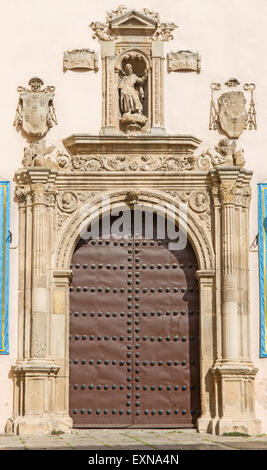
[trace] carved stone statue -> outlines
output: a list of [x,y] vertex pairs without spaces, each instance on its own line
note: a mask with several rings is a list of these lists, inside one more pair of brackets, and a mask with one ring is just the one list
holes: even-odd
[[128,63],[125,66],[125,71],[126,75],[122,79],[118,86],[120,93],[120,107],[122,114],[129,113],[137,113],[142,114],[143,107],[142,103],[145,97],[143,87],[141,86],[147,78],[147,71],[145,71],[143,77],[140,78],[135,74],[133,72],[132,64]]
[[14,123],[15,126],[20,125],[27,134],[40,137],[46,134],[49,128],[53,127],[53,123],[57,124],[57,123],[53,101],[55,87],[51,86],[41,89],[43,82],[39,77],[32,77],[29,82],[30,89],[23,87],[18,87],[19,97],[19,101],[16,112]]
[[29,143],[29,146],[24,148],[24,157],[22,161],[23,167],[27,168],[35,166],[49,167],[53,168],[56,167],[56,163],[48,157],[44,157],[49,154],[50,154],[54,151],[55,147],[54,145],[50,146],[46,146],[46,142],[43,138],[40,142],[33,142]]
[[236,142],[234,141],[230,142],[228,138],[221,138],[217,145],[211,145],[202,150],[201,154],[197,156],[197,167],[203,170],[207,170],[214,167],[222,166],[226,166],[230,167],[235,166],[239,166],[244,167],[245,161],[242,149],[236,150]]
[[122,116],[121,122],[127,125],[129,130],[140,130],[142,126],[146,123],[147,117],[143,115],[143,102],[145,98],[144,90],[142,85],[146,81],[147,77],[147,71],[146,69],[141,77],[139,77],[133,72],[133,68],[131,64],[127,63],[124,68],[125,72],[118,86],[119,93],[119,97],[120,109]]

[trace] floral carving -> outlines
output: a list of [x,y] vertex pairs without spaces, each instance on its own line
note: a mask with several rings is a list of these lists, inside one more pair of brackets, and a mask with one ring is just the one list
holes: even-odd
[[236,200],[236,194],[237,186],[236,184],[228,183],[221,183],[220,188],[220,192],[221,200],[222,204],[235,204]]
[[62,213],[58,213],[57,216],[57,223],[59,228],[63,225],[64,221],[69,217],[67,215]]
[[20,205],[24,204],[26,200],[27,195],[28,193],[26,188],[24,187],[16,186],[15,193],[15,195],[19,204]]
[[168,41],[173,39],[172,31],[178,27],[173,23],[167,22],[169,23],[162,23],[158,22],[156,31],[155,32],[152,39],[155,40]]
[[72,166],[71,170],[91,172],[100,171],[134,171],[132,172],[141,171],[181,171],[181,172],[193,170],[194,166],[194,158],[195,157],[175,154],[171,155],[145,155],[147,154],[139,155],[125,155],[78,155],[72,156]]

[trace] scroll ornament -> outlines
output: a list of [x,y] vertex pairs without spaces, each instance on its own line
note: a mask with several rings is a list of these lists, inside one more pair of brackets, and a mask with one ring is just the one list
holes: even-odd
[[112,31],[111,24],[114,20],[123,16],[124,16],[127,21],[127,15],[136,14],[146,18],[154,23],[154,31],[151,37],[152,40],[168,41],[173,39],[172,31],[178,27],[173,22],[168,22],[162,23],[160,20],[159,14],[149,10],[150,9],[145,8],[140,12],[134,11],[136,10],[131,10],[121,4],[117,9],[107,13],[106,19],[105,23],[98,21],[92,22],[89,27],[94,31],[93,39],[98,39],[100,42],[113,40],[117,38],[116,34]]
[[64,70],[79,69],[86,69],[91,70],[98,71],[98,61],[95,51],[88,49],[75,49],[73,50],[64,52],[63,65]]
[[175,52],[170,52],[167,57],[168,57],[168,72],[185,71],[195,71],[199,73],[201,69],[201,60],[200,56],[198,52],[194,52],[187,50],[182,50]]

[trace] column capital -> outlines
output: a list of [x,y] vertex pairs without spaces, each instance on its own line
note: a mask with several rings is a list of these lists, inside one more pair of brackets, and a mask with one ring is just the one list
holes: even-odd
[[64,283],[64,284],[69,282],[72,280],[73,274],[72,270],[57,270],[53,271],[53,276],[57,283]]
[[16,364],[16,365],[12,366],[12,369],[15,375],[20,374],[25,374],[29,376],[35,376],[39,377],[55,375],[58,373],[60,366],[55,363],[55,361],[41,359],[37,359],[33,359],[25,360]]
[[210,173],[212,185],[212,191],[214,203],[216,206],[220,205],[224,206],[229,205],[235,206],[233,205],[243,205],[247,206],[249,202],[247,202],[250,189],[249,183],[250,183],[252,172],[239,167],[223,167],[212,170]]
[[35,166],[37,167],[23,168],[16,172],[16,178],[19,185],[31,184],[40,183],[46,184],[47,183],[55,183],[58,172],[55,168],[45,167],[39,167]]
[[198,270],[197,272],[196,270],[195,276],[200,282],[203,281],[205,281],[212,282],[215,275],[215,270]]

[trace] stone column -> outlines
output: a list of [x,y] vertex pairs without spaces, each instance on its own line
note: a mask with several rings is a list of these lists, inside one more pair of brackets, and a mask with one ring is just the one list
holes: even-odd
[[57,421],[55,414],[55,380],[60,367],[55,360],[55,356],[51,354],[50,344],[51,340],[50,326],[51,322],[51,300],[50,277],[53,233],[53,208],[55,204],[55,192],[53,186],[57,173],[53,168],[35,167],[27,170],[22,170],[18,179],[27,183],[24,190],[20,188],[18,195],[26,194],[26,201],[20,211],[20,241],[22,253],[20,257],[20,273],[25,272],[21,288],[25,293],[19,297],[19,319],[21,344],[19,348],[20,352],[17,363],[13,368],[15,385],[14,392],[14,413],[7,423],[7,432],[25,434],[50,434],[53,429],[57,430],[61,423]]
[[166,134],[166,131],[164,127],[164,71],[163,67],[165,58],[164,55],[164,45],[163,41],[152,41],[152,47],[151,51],[152,59],[152,103],[151,110],[152,108],[151,125],[151,135],[159,135]]
[[[219,434],[236,431],[251,434],[258,434],[261,428],[260,421],[255,418],[254,409],[254,379],[257,372],[249,358],[245,361],[242,351],[245,345],[241,346],[241,333],[242,325],[247,315],[247,298],[245,306],[241,290],[240,275],[246,287],[248,272],[242,268],[247,265],[248,251],[248,246],[243,244],[240,227],[247,232],[248,227],[243,226],[242,221],[248,224],[248,219],[242,217],[239,208],[240,189],[244,186],[244,181],[248,179],[249,172],[238,167],[222,167],[217,169],[213,182],[219,186],[219,196],[221,205],[220,242],[219,252],[215,255],[220,259],[221,311],[221,350],[212,369],[214,380],[214,385],[216,404],[215,432]],[[248,351],[247,344],[244,349]]]
[[31,186],[33,198],[32,221],[32,311],[31,320],[32,324],[31,335],[31,351],[30,349],[31,358],[44,358],[48,357],[48,332],[50,307],[49,303],[50,299],[50,294],[47,279],[47,275],[50,268],[50,262],[49,258],[50,248],[49,223],[45,198],[44,183],[36,183]]
[[234,361],[238,359],[239,352],[238,331],[238,302],[237,279],[238,272],[237,269],[237,258],[238,242],[236,238],[235,211],[236,174],[234,172],[231,179],[225,181],[221,181],[220,187],[221,203],[221,250],[222,270],[221,274],[222,302],[222,362]]
[[116,109],[114,97],[115,77],[115,41],[102,41],[101,44],[102,72],[102,128],[99,135],[115,135],[118,133],[116,129],[115,124]]

